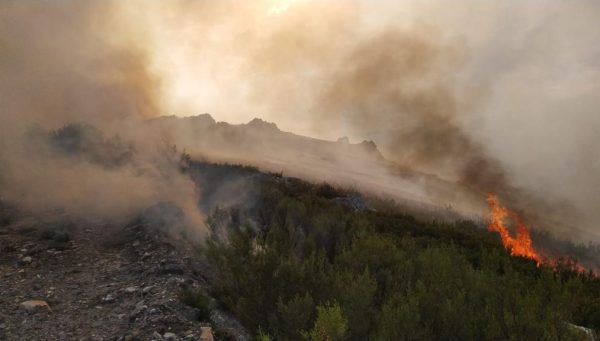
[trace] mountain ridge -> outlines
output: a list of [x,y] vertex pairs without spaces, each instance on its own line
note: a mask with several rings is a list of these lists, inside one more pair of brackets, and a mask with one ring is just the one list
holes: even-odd
[[484,193],[479,193],[462,184],[441,179],[435,175],[419,172],[408,166],[401,165],[386,158],[379,150],[375,142],[368,139],[355,144],[344,138],[333,141],[304,136],[280,130],[276,124],[257,118],[242,124],[234,124],[216,121],[209,113],[193,116],[182,117],[171,115],[150,119],[145,122],[146,128],[152,130],[156,136],[166,135],[179,148],[190,154],[193,158],[216,162],[248,164],[270,172],[279,172],[317,182],[326,181],[336,185],[354,187],[369,194],[387,196],[411,206],[427,206],[454,211],[451,215],[457,214],[471,218],[484,216],[486,210]]

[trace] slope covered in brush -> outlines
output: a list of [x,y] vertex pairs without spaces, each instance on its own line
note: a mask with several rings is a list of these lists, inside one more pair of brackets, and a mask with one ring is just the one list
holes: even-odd
[[[401,212],[392,202],[372,199],[368,200],[355,193],[325,185],[313,185],[296,179],[274,176],[259,176],[250,207],[215,208],[208,222],[213,232],[206,253],[214,270],[211,287],[212,294],[250,329],[278,340],[301,340],[308,336],[322,335],[324,340],[333,333],[340,339],[359,340],[586,340],[586,333],[570,324],[582,325],[598,330],[600,326],[600,281],[594,277],[573,272],[566,263],[556,269],[540,267],[528,259],[510,257],[502,246],[498,235],[472,222],[442,223],[416,219]],[[353,197],[370,202],[365,207],[357,208],[347,204]],[[206,169],[206,165],[193,164],[190,169]],[[252,171],[246,168],[244,178],[252,178]]]

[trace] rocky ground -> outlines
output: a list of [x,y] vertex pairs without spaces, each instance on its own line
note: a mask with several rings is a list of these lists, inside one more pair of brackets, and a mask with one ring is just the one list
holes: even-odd
[[198,310],[183,303],[178,297],[183,288],[195,290],[207,286],[203,273],[205,268],[191,243],[145,227],[141,224],[131,223],[124,227],[91,222],[83,222],[64,217],[49,219],[26,218],[4,224],[0,229],[0,340],[245,340],[249,338],[243,328],[223,311],[214,308],[207,319],[201,322]]

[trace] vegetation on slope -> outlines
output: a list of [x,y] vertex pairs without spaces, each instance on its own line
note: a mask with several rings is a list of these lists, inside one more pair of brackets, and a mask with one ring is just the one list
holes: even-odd
[[[214,231],[206,252],[216,272],[211,293],[250,329],[259,330],[262,339],[268,335],[275,340],[366,340],[580,340],[583,334],[569,323],[600,329],[600,282],[591,276],[574,272],[565,267],[557,270],[541,267],[526,259],[508,257],[496,235],[469,221],[450,223],[418,221],[382,201],[371,210],[353,210],[332,199],[349,194],[326,185],[316,186],[298,180],[274,176],[260,180],[253,207],[242,211],[235,209],[226,212],[216,209],[209,222]],[[224,219],[227,223],[227,239],[218,238]]]

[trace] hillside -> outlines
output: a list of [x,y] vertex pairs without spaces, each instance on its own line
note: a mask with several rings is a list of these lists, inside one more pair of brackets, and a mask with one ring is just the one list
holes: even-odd
[[245,330],[228,314],[221,310],[201,311],[182,302],[181,295],[186,291],[206,287],[204,264],[197,259],[196,245],[171,232],[171,226],[156,226],[141,218],[124,225],[116,225],[100,221],[83,220],[59,213],[49,214],[44,217],[34,216],[2,206],[0,214],[4,219],[0,227],[0,334],[0,340],[163,340],[209,340],[201,337],[211,333],[218,340],[248,340]]
[[[510,256],[496,232],[488,231],[480,216],[471,221],[465,213],[410,196],[411,190],[396,192],[393,185],[382,191],[361,189],[385,177],[384,183],[435,189],[430,195],[460,187],[428,175],[405,171],[393,174],[396,165],[384,159],[372,143],[351,144],[343,140],[334,142],[311,139],[279,131],[274,125],[258,120],[239,126],[215,122],[208,115],[185,119],[163,118],[146,122],[146,129],[179,134],[178,143],[195,151],[193,156],[174,146],[155,155],[159,173],[152,173],[152,163],[143,163],[136,145],[116,137],[106,138],[101,130],[88,125],[68,125],[52,132],[36,128],[27,135],[55,162],[90,165],[122,175],[128,171],[168,184],[174,176],[189,180],[176,189],[197,192],[192,206],[203,213],[202,222],[189,220],[189,202],[180,200],[180,194],[135,211],[126,221],[109,216],[86,216],[86,211],[69,207],[31,211],[17,201],[0,201],[1,295],[0,339],[185,340],[248,340],[257,334],[261,340],[365,340],[421,340],[442,339],[475,340],[533,339],[540,340],[588,340],[600,327],[600,280],[591,272],[581,272],[581,265],[597,270],[597,246],[558,241],[550,234],[532,230],[533,244],[553,261],[540,264],[531,259]],[[225,156],[216,162],[237,162],[251,156],[256,167],[207,162],[206,149]],[[296,173],[294,160],[311,161],[310,167]],[[268,160],[279,159],[278,168],[270,168]]]
[[341,138],[336,141],[322,140],[282,131],[274,124],[256,118],[247,124],[235,125],[224,122],[216,122],[208,113],[199,116],[183,117],[169,116],[148,120],[144,128],[152,132],[151,135],[161,137],[176,144],[179,149],[188,152],[193,158],[216,162],[253,165],[265,171],[281,173],[315,182],[326,181],[335,185],[355,188],[364,193],[393,198],[414,214],[420,214],[426,210],[429,214],[438,214],[438,219],[454,219],[467,216],[475,219],[485,214],[485,193],[480,193],[459,183],[443,180],[433,175],[417,172],[408,165],[400,165],[386,159],[371,140],[358,143],[350,143],[347,138]]
[[0,0],[0,341],[255,341],[600,341],[600,69],[600,1],[353,0],[153,1],[86,0],[82,1]]
[[510,339],[537,340],[573,340],[588,339],[589,335],[569,323],[598,329],[600,281],[591,275],[578,274],[567,260],[554,268],[542,267],[527,259],[509,257],[497,235],[470,221],[447,223],[416,219],[406,214],[392,202],[365,197],[352,191],[337,189],[325,184],[313,185],[294,178],[259,176],[253,169],[241,168],[226,172],[227,167],[192,163],[190,173],[235,174],[237,179],[258,179],[251,206],[232,205],[229,209],[216,207],[208,221],[212,232],[205,255],[213,267],[214,273],[209,292],[251,330],[259,330],[275,339],[301,340],[307,335],[316,340],[325,340],[310,333],[340,333],[334,339],[365,340],[506,340]]
[[[354,190],[312,183],[274,173],[261,173],[254,168],[214,164],[187,160],[183,171],[202,187],[202,209],[208,213],[209,240],[195,241],[178,224],[182,212],[173,204],[163,203],[145,210],[139,217],[122,226],[78,219],[57,213],[44,217],[32,216],[4,203],[2,210],[0,271],[3,275],[0,322],[2,339],[41,339],[146,340],[173,339],[200,340],[201,326],[211,327],[216,340],[245,340],[258,333],[273,340],[320,339],[320,333],[338,333],[339,339],[408,340],[452,339],[469,340],[528,339],[545,340],[587,340],[591,331],[574,325],[600,329],[600,281],[593,276],[577,273],[566,260],[558,268],[538,267],[531,260],[509,257],[497,235],[471,221],[439,222],[413,218],[392,200],[362,195]],[[29,311],[21,305],[27,300],[43,300],[49,306]]]

